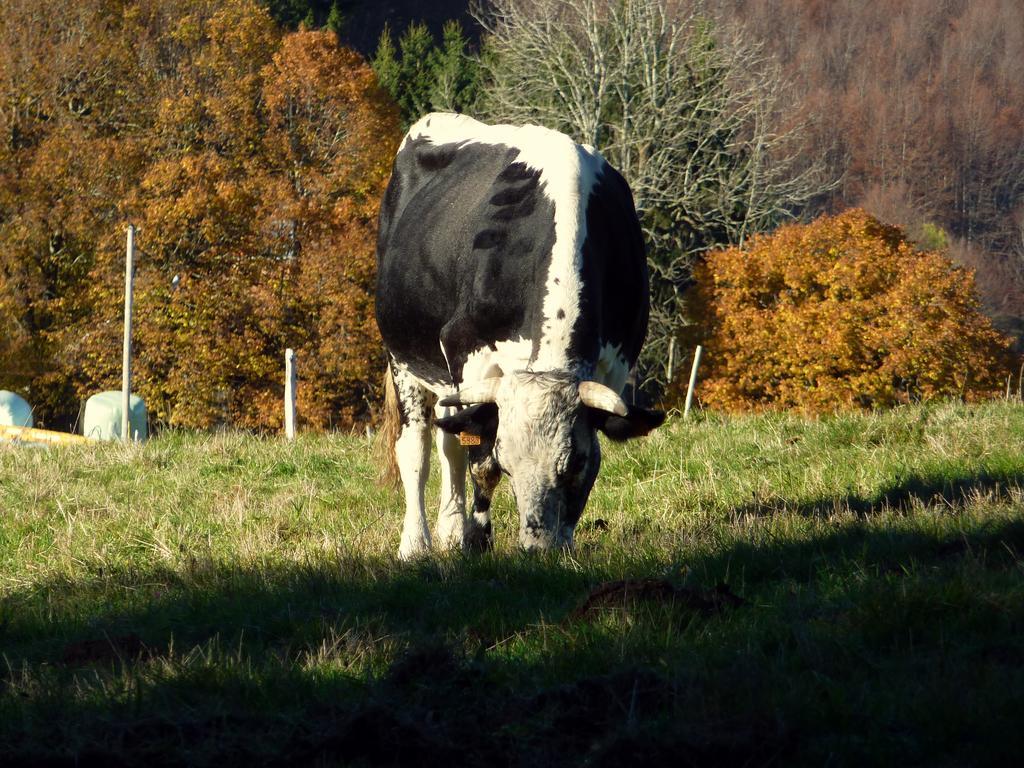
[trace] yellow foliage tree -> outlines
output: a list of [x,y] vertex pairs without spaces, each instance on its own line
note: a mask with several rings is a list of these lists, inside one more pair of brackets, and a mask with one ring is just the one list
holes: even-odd
[[798,408],[813,411],[858,407],[872,408],[949,396],[979,399],[995,394],[1014,363],[1008,351],[1009,341],[998,333],[979,309],[972,273],[954,266],[942,253],[916,250],[900,230],[883,224],[856,208],[835,216],[824,216],[807,225],[792,224],[753,239],[744,247],[711,252],[697,269],[693,303],[694,333],[707,349],[702,389],[704,403],[726,409]]
[[202,428],[220,424],[261,430],[281,425],[284,348],[295,347],[300,355],[299,415],[306,425],[344,427],[370,416],[383,362],[372,311],[376,214],[400,133],[397,111],[378,87],[370,67],[328,31],[283,34],[256,0],[101,0],[69,11],[54,0],[19,2],[0,18],[0,102],[18,107],[0,111],[0,385],[19,388],[29,396],[43,424],[71,423],[85,395],[119,385],[125,223],[136,223],[135,387],[160,423]]
[[354,51],[339,49],[331,32],[300,31],[287,37],[265,72],[264,98],[271,128],[267,135],[267,156],[280,181],[277,195],[265,197],[272,204],[265,212],[265,227],[278,232],[287,248],[298,252],[294,274],[295,294],[304,298],[291,312],[302,314],[305,337],[293,336],[307,386],[299,390],[299,415],[314,426],[327,427],[347,424],[371,408],[384,364],[381,341],[373,316],[373,288],[376,272],[375,250],[377,209],[388,179],[400,129],[397,112],[378,85],[372,70]]

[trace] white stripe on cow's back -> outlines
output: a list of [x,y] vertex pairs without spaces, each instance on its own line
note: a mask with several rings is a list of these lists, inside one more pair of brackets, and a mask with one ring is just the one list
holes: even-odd
[[538,126],[487,125],[467,116],[449,113],[430,113],[411,127],[401,147],[410,139],[425,138],[435,145],[452,143],[465,144],[477,143],[508,146],[519,150],[517,160],[540,172],[539,187],[555,207],[555,240],[545,286],[542,326],[537,355],[529,367],[535,370],[558,370],[567,368],[572,331],[580,312],[581,290],[582,247],[587,235],[586,202],[605,162],[602,156],[591,147],[578,144],[560,132]]

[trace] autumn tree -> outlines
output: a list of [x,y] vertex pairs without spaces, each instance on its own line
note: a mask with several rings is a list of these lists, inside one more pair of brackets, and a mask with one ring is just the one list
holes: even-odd
[[[265,122],[260,112],[261,70],[270,61],[281,36],[267,14],[246,0],[227,0],[214,6],[185,0],[174,8],[139,5],[135,31],[160,69],[145,69],[152,78],[150,121],[144,132],[144,162],[131,187],[120,200],[121,221],[133,220],[139,228],[136,282],[136,387],[159,422],[202,428],[217,423],[258,426],[269,407],[278,340],[267,339],[265,314],[249,294],[261,278],[261,238],[251,214],[263,194],[266,174],[258,159]],[[123,270],[123,227],[112,226],[98,238],[95,262],[84,290],[88,309],[80,320],[60,328],[58,340],[81,396],[116,383],[119,364],[113,350],[120,332],[120,274]],[[171,280],[177,274],[180,288],[172,293]]]
[[[74,418],[80,398],[119,382],[124,225],[130,220],[139,226],[136,283],[136,387],[159,422],[196,427],[224,424],[269,429],[280,424],[281,372],[285,346],[299,348],[302,378],[300,416],[313,426],[346,426],[369,415],[372,386],[382,365],[371,317],[375,213],[399,133],[397,116],[365,62],[341,47],[332,31],[283,34],[253,0],[111,1],[64,13],[47,3],[15,5],[0,32],[13,41],[0,63],[0,103],[20,106],[0,113],[5,163],[0,168],[0,328],[10,328],[0,354],[20,363],[0,368],[0,386],[16,379],[45,422]],[[18,31],[36,42],[19,49]]]
[[286,169],[290,188],[277,202],[265,226],[288,234],[288,248],[296,262],[296,294],[303,297],[298,327],[309,334],[298,351],[308,363],[309,396],[300,400],[300,410],[311,423],[322,427],[348,423],[369,411],[383,365],[382,348],[373,315],[376,217],[399,137],[398,115],[379,86],[371,68],[353,51],[338,48],[324,33],[301,33],[287,38],[266,74],[265,101],[273,130],[268,135],[267,146],[275,168]]
[[1018,226],[1024,219],[1024,31],[1019,0],[877,0],[870,2],[809,0],[706,0],[706,7],[724,22],[737,24],[775,55],[791,83],[792,110],[781,117],[805,121],[801,153],[822,158],[841,182],[823,203],[826,210],[860,205],[885,220],[903,226],[915,238],[930,224],[947,232],[951,255],[976,270],[985,308],[1006,330],[1016,328],[1018,339],[1024,343],[1024,243]]
[[[301,31],[285,37],[279,46],[267,46],[261,29],[250,29],[255,47],[247,51],[209,52],[218,75],[202,112],[225,117],[204,123],[205,129],[185,155],[155,163],[140,187],[139,205],[144,212],[140,238],[155,255],[148,293],[140,289],[140,360],[151,360],[151,370],[140,364],[140,379],[147,381],[155,402],[169,405],[161,414],[171,423],[204,426],[219,422],[249,427],[275,427],[280,424],[281,367],[285,346],[297,348],[301,369],[299,416],[312,426],[344,426],[369,415],[372,392],[383,364],[372,313],[375,218],[398,134],[396,117],[377,86],[370,68],[354,53],[339,48],[331,32]],[[224,19],[233,44],[247,46],[242,19]],[[149,297],[152,338],[145,337],[145,299]],[[201,148],[213,144],[233,147],[228,157]],[[220,94],[248,93],[248,98],[225,101]],[[172,274],[181,275],[177,291],[168,290]],[[249,62],[245,70],[236,70],[233,62]]]
[[697,270],[694,303],[699,338],[708,348],[701,391],[705,404],[728,409],[797,408],[818,411],[855,407],[873,408],[946,396],[987,397],[998,391],[1014,364],[1007,350],[1008,342],[979,310],[972,276],[939,253],[916,250],[902,231],[855,209],[834,217],[824,216],[807,225],[786,224],[770,235],[759,235],[742,246],[709,253]]
[[112,0],[68,7],[14,0],[0,17],[0,326],[9,330],[0,346],[0,376],[31,399],[43,424],[49,419],[73,420],[78,410],[73,393],[73,378],[52,335],[82,315],[80,286],[92,268],[99,229],[117,220],[117,204],[138,167],[139,147],[138,120],[146,120],[147,110],[135,85],[142,79],[128,40],[108,34],[119,22],[123,4]]

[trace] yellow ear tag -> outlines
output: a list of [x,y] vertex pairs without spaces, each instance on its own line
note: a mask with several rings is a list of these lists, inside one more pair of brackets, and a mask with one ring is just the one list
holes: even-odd
[[459,432],[459,438],[460,444],[464,446],[477,446],[481,444],[481,437],[467,432]]

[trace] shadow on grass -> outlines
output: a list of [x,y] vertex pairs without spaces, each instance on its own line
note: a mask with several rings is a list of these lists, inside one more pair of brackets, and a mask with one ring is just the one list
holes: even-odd
[[932,504],[941,504],[954,508],[960,508],[980,498],[998,502],[1007,502],[1024,496],[1024,474],[1017,472],[996,472],[982,471],[970,474],[951,475],[938,472],[931,476],[911,477],[891,484],[868,496],[853,493],[797,502],[781,499],[755,501],[735,507],[734,514],[738,516],[759,516],[774,515],[785,512],[806,516],[827,517],[838,512],[850,511],[863,518],[885,510],[906,511],[915,507]]
[[[430,559],[409,565],[370,559],[254,567],[196,562],[187,570],[108,573],[77,582],[55,582],[7,597],[0,612],[0,763],[7,765],[253,764],[280,765],[728,765],[835,764],[944,761],[953,764],[992,762],[1021,747],[1020,731],[1008,722],[1024,702],[1024,591],[1019,584],[1024,520],[973,521],[956,531],[881,530],[856,520],[812,539],[758,544],[736,541],[681,562],[635,555],[614,565],[583,551],[572,565],[562,558],[508,554]],[[571,616],[597,584],[622,577],[666,577],[707,586],[728,580],[748,603],[710,615],[659,602],[624,604],[587,620]]]
[[[590,764],[772,765],[789,750],[790,737],[755,713],[673,728],[694,691],[678,689],[686,670],[655,671],[647,639],[638,641],[643,656],[625,660],[615,649],[624,628],[616,621],[567,621],[567,615],[608,572],[568,569],[559,556],[494,555],[442,558],[406,565],[370,560],[251,569],[200,563],[188,576],[167,572],[108,574],[94,583],[55,583],[7,601],[0,639],[8,665],[0,673],[0,765],[258,764],[263,765],[535,765]],[[641,622],[686,623],[691,614],[672,605],[622,606],[643,615]],[[94,675],[113,682],[103,687],[112,697],[80,695]]]

